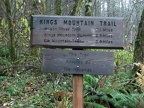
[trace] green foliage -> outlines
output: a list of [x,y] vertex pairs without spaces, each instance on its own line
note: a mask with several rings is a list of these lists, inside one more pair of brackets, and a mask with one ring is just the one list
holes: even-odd
[[84,75],[84,84],[86,89],[93,89],[95,87],[97,82],[98,82],[98,78],[88,74]]
[[1,28],[6,29],[8,26],[5,20],[3,18],[1,21]]
[[93,85],[99,84],[100,81],[102,79],[98,77],[99,76],[87,75],[83,78],[85,78],[84,88],[85,86],[85,106],[89,108],[112,108],[110,107],[119,108],[125,107],[128,108],[142,108],[144,100],[144,93],[140,94],[142,93],[134,92],[138,89],[136,85],[133,85],[133,83],[130,83],[131,79],[131,74],[127,74],[126,72],[119,72],[117,75],[106,77],[107,81],[106,80],[106,84],[101,87],[95,88],[97,87]]
[[125,50],[124,51],[122,50],[117,50],[119,51],[115,51],[115,60],[116,64],[120,66],[121,65],[126,64],[124,63],[131,64],[132,63],[133,55],[134,54]]
[[94,103],[90,102],[85,102],[85,107],[88,108],[106,108],[106,107],[100,104],[96,103],[92,102]]
[[85,9],[85,16],[92,16],[93,14],[93,10],[92,12],[93,5],[92,7],[93,3],[93,0],[86,0]]
[[6,75],[11,65],[11,63],[8,58],[10,53],[9,49],[7,48],[0,48],[0,75]]
[[[30,32],[30,29],[29,29],[30,27],[29,27],[29,23],[28,20],[25,17],[21,17],[20,26],[24,26],[26,28],[26,30],[28,30]],[[28,28],[28,29],[27,29]]]
[[2,47],[0,49],[0,57],[7,57],[8,58],[10,54],[10,50],[8,48]]
[[[4,76],[0,76],[0,99],[4,105],[7,105],[7,107],[30,107],[49,108],[54,108],[54,107],[58,101],[54,98],[54,94],[59,91],[69,89],[66,87],[69,87],[72,91],[72,87],[70,84],[70,76],[67,80],[67,78],[62,78],[61,75],[58,75],[52,78],[51,74],[47,74],[38,72],[27,72],[29,71],[22,73],[15,73],[14,75],[15,77]],[[69,107],[67,108],[71,108],[70,106],[72,106],[71,104],[72,100],[67,100],[69,101]]]
[[60,0],[56,0],[55,2],[57,6],[56,7],[56,15],[61,15],[62,13],[62,6],[61,8],[62,4],[62,1]]
[[114,53],[114,57],[115,67],[115,71],[118,72],[130,72],[132,69],[131,65],[133,64],[133,53],[125,50],[116,50]]
[[101,97],[101,101],[102,99],[103,101],[111,103],[114,107],[119,108],[123,107],[130,108],[139,108],[137,107],[138,105],[137,101],[138,102],[143,103],[143,100],[141,101],[139,101],[139,99],[143,99],[143,97],[142,95],[138,94],[127,94],[121,93],[117,91],[111,89],[107,89],[109,90],[104,91],[104,95]]

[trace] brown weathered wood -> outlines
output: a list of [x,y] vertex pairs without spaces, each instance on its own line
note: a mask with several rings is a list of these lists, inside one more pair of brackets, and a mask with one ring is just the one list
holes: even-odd
[[56,47],[81,48],[122,48],[124,47],[123,36],[123,18],[107,17],[94,17],[70,16],[52,16],[38,15],[34,15],[32,16],[31,37],[31,44],[34,46],[43,46],[52,47]]
[[84,108],[84,104],[83,91],[83,75],[73,74],[73,108]]
[[113,74],[113,52],[95,52],[79,50],[69,50],[51,49],[45,49],[43,53],[43,63],[42,68],[44,72],[55,73],[62,73],[79,74],[97,74],[106,75]]

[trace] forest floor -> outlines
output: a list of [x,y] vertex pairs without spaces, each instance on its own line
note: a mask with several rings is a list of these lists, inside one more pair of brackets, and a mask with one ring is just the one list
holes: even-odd
[[[7,75],[0,76],[0,108],[72,108],[72,79],[71,75],[56,74],[44,73],[32,70],[27,70],[25,71],[21,71],[13,73],[10,73]],[[129,75],[132,75],[125,72],[120,72],[112,76],[105,76],[107,77],[92,75],[84,75],[84,93],[85,104],[86,108],[112,108],[110,107],[117,108],[143,108],[144,104],[144,92],[137,90],[140,90],[139,85],[135,83],[129,83],[133,78]]]
[[33,72],[29,71],[31,72],[14,73],[9,76],[0,76],[0,108],[38,108],[54,108],[55,105],[56,107],[56,100],[54,96],[54,95],[58,90],[58,84],[55,84],[58,79],[55,82],[54,79],[50,79],[50,74],[41,73]]

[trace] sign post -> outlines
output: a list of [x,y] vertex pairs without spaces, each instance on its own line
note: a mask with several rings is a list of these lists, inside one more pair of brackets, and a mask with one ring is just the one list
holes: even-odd
[[84,104],[83,93],[83,75],[81,74],[73,74],[73,108],[84,108]]
[[51,49],[45,49],[43,53],[43,72],[64,73],[68,73],[73,74],[73,108],[82,108],[84,102],[83,101],[83,74],[94,74],[109,75],[113,74],[113,61],[114,61],[112,52],[96,52],[80,50],[73,49],[75,50],[69,50]]
[[[73,108],[84,108],[84,104],[83,91],[83,74],[73,74]],[[80,49],[76,48],[78,49],[72,49],[75,50],[82,50],[84,49]],[[79,66],[80,65],[76,66],[79,67]],[[80,59],[79,57],[78,59]]]
[[45,46],[51,48],[72,48],[73,50],[48,49],[44,50],[43,53],[43,57],[42,68],[43,72],[60,73],[68,73],[73,74],[73,108],[84,108],[83,89],[83,74],[92,74],[105,75],[109,75],[113,74],[113,65],[114,59],[113,55],[115,55],[111,52],[103,52],[85,51],[80,49],[86,48],[115,49],[123,49],[124,47],[123,34],[123,18],[113,17],[96,17],[68,16],[55,16],[37,15],[33,15],[32,17],[31,36],[31,45],[34,46]]

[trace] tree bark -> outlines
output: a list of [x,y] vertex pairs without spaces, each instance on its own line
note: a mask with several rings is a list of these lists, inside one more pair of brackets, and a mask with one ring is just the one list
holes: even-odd
[[95,16],[99,16],[100,18],[101,14],[101,0],[96,0],[95,3],[95,13],[96,11]]
[[45,0],[41,0],[41,2],[42,14],[46,14],[46,1]]
[[15,42],[14,31],[14,27],[13,20],[15,20],[11,18],[13,18],[12,16],[12,12],[11,8],[12,10],[11,5],[11,0],[5,0],[4,5],[5,3],[6,11],[5,15],[6,13],[6,15],[8,26],[9,31],[8,31],[10,38],[10,55],[11,61],[14,61],[15,59],[16,51],[15,46],[16,48]]
[[144,63],[144,8],[141,16],[141,20],[139,24],[137,37],[136,38],[135,42],[134,57],[134,62],[139,62]]
[[61,15],[62,11],[62,1],[60,0],[56,0],[55,2],[56,6],[55,4],[56,8],[56,15]]
[[93,15],[92,6],[92,0],[86,0],[85,9],[85,16],[92,16]]
[[[0,26],[1,24],[1,22],[3,13],[2,9],[3,11],[2,6],[2,1],[0,1],[0,5],[1,3],[0,8]],[[0,28],[1,30],[1,27]]]
[[112,16],[110,8],[111,8],[111,0],[107,0],[107,17],[111,17]]
[[74,5],[72,10],[70,14],[70,15],[74,16],[78,16],[79,14],[80,7],[82,0],[75,0],[75,5]]

